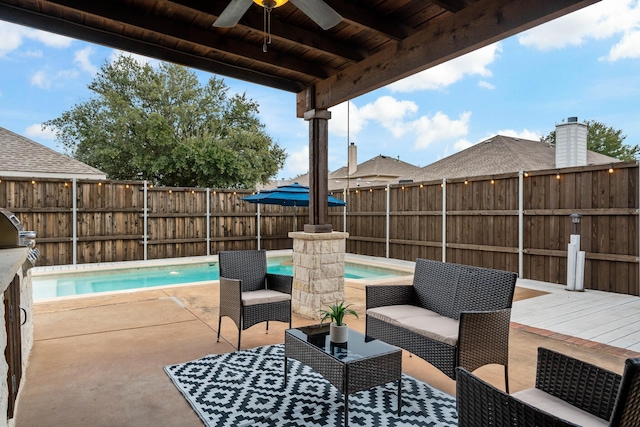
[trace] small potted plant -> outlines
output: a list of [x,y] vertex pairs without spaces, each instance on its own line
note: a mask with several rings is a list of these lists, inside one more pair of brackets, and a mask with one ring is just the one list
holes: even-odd
[[347,324],[343,322],[345,315],[352,315],[358,318],[358,314],[354,310],[349,308],[353,304],[345,305],[344,301],[328,306],[328,310],[320,310],[321,322],[322,323],[328,319],[332,322],[330,325],[330,341],[336,343],[343,343],[347,341],[348,333],[348,328]]

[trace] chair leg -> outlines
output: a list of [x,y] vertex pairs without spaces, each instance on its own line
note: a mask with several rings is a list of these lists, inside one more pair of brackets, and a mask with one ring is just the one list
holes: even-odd
[[217,342],[220,342],[220,338],[221,324],[221,316],[219,316],[218,328],[217,337]]
[[240,351],[241,335],[241,328],[238,328],[238,338],[237,351]]
[[267,319],[266,324],[266,334],[268,334],[269,328],[269,322]]
[[505,391],[508,395],[509,394],[509,390],[508,375],[508,365],[505,365]]

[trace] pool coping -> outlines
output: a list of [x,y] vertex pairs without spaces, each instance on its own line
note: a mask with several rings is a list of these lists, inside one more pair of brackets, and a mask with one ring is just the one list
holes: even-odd
[[[31,277],[49,276],[61,273],[70,274],[76,274],[100,272],[107,272],[113,270],[158,267],[170,265],[180,265],[197,264],[211,262],[218,262],[218,255],[158,259],[99,263],[35,267],[30,270]],[[345,278],[345,286],[363,287],[367,285],[402,284],[412,281],[415,266],[414,262],[394,259],[352,254],[346,253],[345,258],[345,263],[359,264],[401,272],[404,274],[374,279],[370,278],[354,279]],[[34,304],[82,298],[157,290],[175,287],[197,286],[218,284],[220,280],[209,280],[205,281],[147,287],[95,293],[61,296],[34,300]],[[267,258],[272,258],[292,256],[293,250],[279,250],[267,251]]]

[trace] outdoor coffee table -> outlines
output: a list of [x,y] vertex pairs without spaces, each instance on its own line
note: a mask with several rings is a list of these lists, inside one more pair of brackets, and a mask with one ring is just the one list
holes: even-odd
[[343,344],[331,343],[329,337],[329,324],[323,324],[285,330],[285,361],[284,366],[285,388],[287,384],[287,366],[288,358],[293,358],[307,365],[319,373],[341,392],[344,397],[344,425],[348,427],[348,394],[364,390],[396,380],[398,384],[398,416],[401,412],[401,397],[402,353],[401,349],[365,335],[356,331],[349,329],[347,342]]

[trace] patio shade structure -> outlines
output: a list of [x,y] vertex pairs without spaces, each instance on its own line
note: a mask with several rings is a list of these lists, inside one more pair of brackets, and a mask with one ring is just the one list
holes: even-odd
[[600,0],[324,0],[343,20],[325,31],[289,1],[271,11],[271,43],[265,53],[262,48],[264,37],[263,7],[253,3],[231,29],[212,26],[231,2],[226,0],[119,0],[107,1],[61,0],[0,0],[0,19],[204,70],[209,72],[296,93],[296,116],[309,121],[310,224],[304,225],[307,232],[331,232],[331,226],[327,224],[328,206],[321,202],[328,196],[328,132],[329,108],[409,76],[592,4]]
[[[297,231],[296,212],[297,206],[309,207],[309,188],[296,183],[290,185],[280,186],[273,190],[268,190],[249,196],[242,198],[242,200],[252,203],[259,204],[266,204],[286,206],[294,206],[294,231]],[[327,201],[327,207],[336,207],[345,206],[347,203],[328,194]]]

